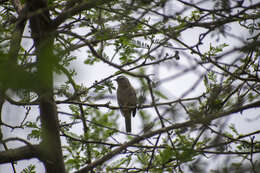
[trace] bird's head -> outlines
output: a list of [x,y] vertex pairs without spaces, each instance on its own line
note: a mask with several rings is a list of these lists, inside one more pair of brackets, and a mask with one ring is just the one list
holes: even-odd
[[130,85],[129,80],[124,76],[119,76],[114,80],[117,81],[118,85],[121,87],[122,86],[126,86]]

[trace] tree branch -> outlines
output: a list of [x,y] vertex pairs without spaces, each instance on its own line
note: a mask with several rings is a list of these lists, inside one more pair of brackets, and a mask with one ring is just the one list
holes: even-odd
[[8,163],[12,162],[26,159],[39,158],[40,152],[40,145],[29,145],[14,149],[10,149],[7,151],[0,152],[0,163]]
[[209,122],[219,118],[227,116],[233,113],[241,112],[241,111],[252,108],[260,107],[260,101],[258,101],[253,103],[240,107],[242,108],[234,108],[230,110],[225,112],[208,115],[207,117],[202,120],[203,119],[194,120],[190,120],[183,123],[177,123],[173,125],[166,127],[153,131],[148,132],[141,136],[136,137],[130,141],[123,144],[119,147],[113,150],[109,153],[101,158],[91,163],[85,167],[74,173],[84,173],[91,170],[97,166],[102,164],[110,159],[124,150],[128,147],[140,142],[145,139],[149,138],[158,134],[164,133],[169,131],[169,130],[186,128],[192,126],[196,124],[204,124],[205,122]]
[[52,23],[53,28],[56,28],[66,20],[71,17],[75,15],[80,13],[80,12],[85,10],[89,10],[100,5],[111,2],[110,0],[101,0],[97,1],[95,0],[91,0],[89,1],[85,1],[74,7],[67,10],[62,13],[57,17],[56,18]]

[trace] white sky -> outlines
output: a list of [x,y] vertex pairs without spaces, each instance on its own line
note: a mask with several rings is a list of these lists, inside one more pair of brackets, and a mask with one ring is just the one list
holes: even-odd
[[[82,84],[87,87],[92,85],[96,79],[98,81],[112,74],[117,71],[117,70],[103,63],[97,63],[92,66],[88,66],[84,64],[84,61],[87,57],[85,53],[87,49],[83,48],[75,52],[78,58],[78,59],[70,66],[76,70],[78,75],[75,78],[78,84]],[[248,111],[244,111],[242,115],[236,114],[232,115],[229,121],[235,124],[239,132],[243,134],[251,132],[259,128],[259,119],[253,119],[258,117],[260,113],[253,109]],[[165,91],[171,92],[171,97],[176,98],[180,97],[184,92],[188,90],[200,74],[188,73],[179,78],[169,82],[165,83],[161,86]],[[14,109],[9,103],[5,103],[3,111],[3,121],[9,124],[19,124],[22,120],[24,113],[24,108],[18,108]],[[227,38],[221,37],[220,42],[216,42],[211,38],[209,36],[204,42],[208,43],[203,45],[205,52],[209,47],[209,42],[213,45],[224,43],[234,46],[239,46],[241,43],[237,39]],[[182,40],[189,44],[196,43],[198,37],[197,37],[201,30],[197,29],[193,29],[182,33]],[[37,165],[37,172],[41,173],[43,169],[41,164],[38,160],[35,159],[28,161],[19,162],[19,166],[17,166],[17,171],[20,171],[31,163]],[[175,68],[159,68],[159,77],[162,79],[166,77],[170,76],[179,72],[179,70]],[[240,28],[236,23],[231,26],[231,32],[239,37],[246,38],[248,35],[247,31]],[[132,121],[132,125],[135,124],[133,129],[133,133],[138,134],[141,130],[141,121],[137,115]],[[27,132],[25,132],[22,130],[17,130],[11,131],[7,128],[8,132],[6,135],[10,136],[22,136],[26,137]],[[204,91],[203,82],[187,97],[197,96]],[[11,170],[10,164],[5,164],[0,166],[0,172],[7,172]],[[118,119],[119,129],[124,131],[124,120],[122,116]],[[30,116],[30,119],[35,119],[36,116],[38,116],[38,111],[36,106]],[[179,62],[189,67],[189,60],[182,57]],[[139,84],[136,79],[130,77],[130,80],[135,87],[138,88]],[[63,83],[63,78],[57,78],[57,83]],[[8,147],[16,147],[22,143],[16,143]],[[116,100],[110,100],[113,105],[117,105]],[[203,69],[199,69],[199,72],[203,72]],[[105,108],[104,111],[108,111]],[[151,73],[153,71],[150,69]],[[251,119],[252,121],[247,121]],[[113,94],[115,95],[115,91]]]

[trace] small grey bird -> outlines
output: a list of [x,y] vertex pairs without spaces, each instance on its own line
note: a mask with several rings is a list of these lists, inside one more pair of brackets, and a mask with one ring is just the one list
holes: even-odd
[[134,89],[127,78],[123,76],[120,76],[116,78],[117,83],[118,83],[117,93],[117,97],[118,103],[120,107],[132,107],[130,108],[122,108],[120,109],[121,113],[124,117],[125,118],[125,122],[126,132],[131,132],[131,112],[134,118],[136,111],[137,99],[136,94]]

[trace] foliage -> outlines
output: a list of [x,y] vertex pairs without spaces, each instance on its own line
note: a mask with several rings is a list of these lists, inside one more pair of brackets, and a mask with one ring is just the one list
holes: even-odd
[[[250,128],[259,119],[260,96],[259,62],[260,38],[260,2],[246,0],[242,1],[222,0],[207,1],[159,0],[129,0],[101,1],[89,0],[40,0],[14,1],[1,0],[0,5],[0,112],[0,140],[1,144],[0,163],[10,163],[13,169],[8,172],[17,172],[20,160],[38,158],[48,172],[73,172],[77,173],[90,171],[97,172],[204,172],[210,168],[212,172],[255,172],[259,169],[259,156],[260,150],[259,127]],[[132,121],[133,133],[129,134],[122,131],[121,118],[118,105],[114,104],[116,89],[113,79],[122,74],[128,76],[138,94],[138,113]],[[84,69],[93,70],[83,79],[77,78],[82,72],[76,68],[83,61]],[[32,164],[22,170],[23,173],[36,172],[38,166]],[[246,122],[243,118],[250,119],[252,109],[257,116],[253,122]],[[11,110],[25,109],[16,114],[9,114],[7,104],[11,105]],[[18,141],[24,145],[10,150],[9,145]],[[9,132],[13,130],[21,132],[26,136],[12,136]],[[241,125],[247,124],[247,133],[242,133]],[[112,68],[112,73],[106,74],[106,67]],[[95,69],[100,63],[104,69]],[[241,124],[232,121],[238,117]],[[81,81],[92,80],[87,84]],[[216,165],[216,160],[223,164]]]

